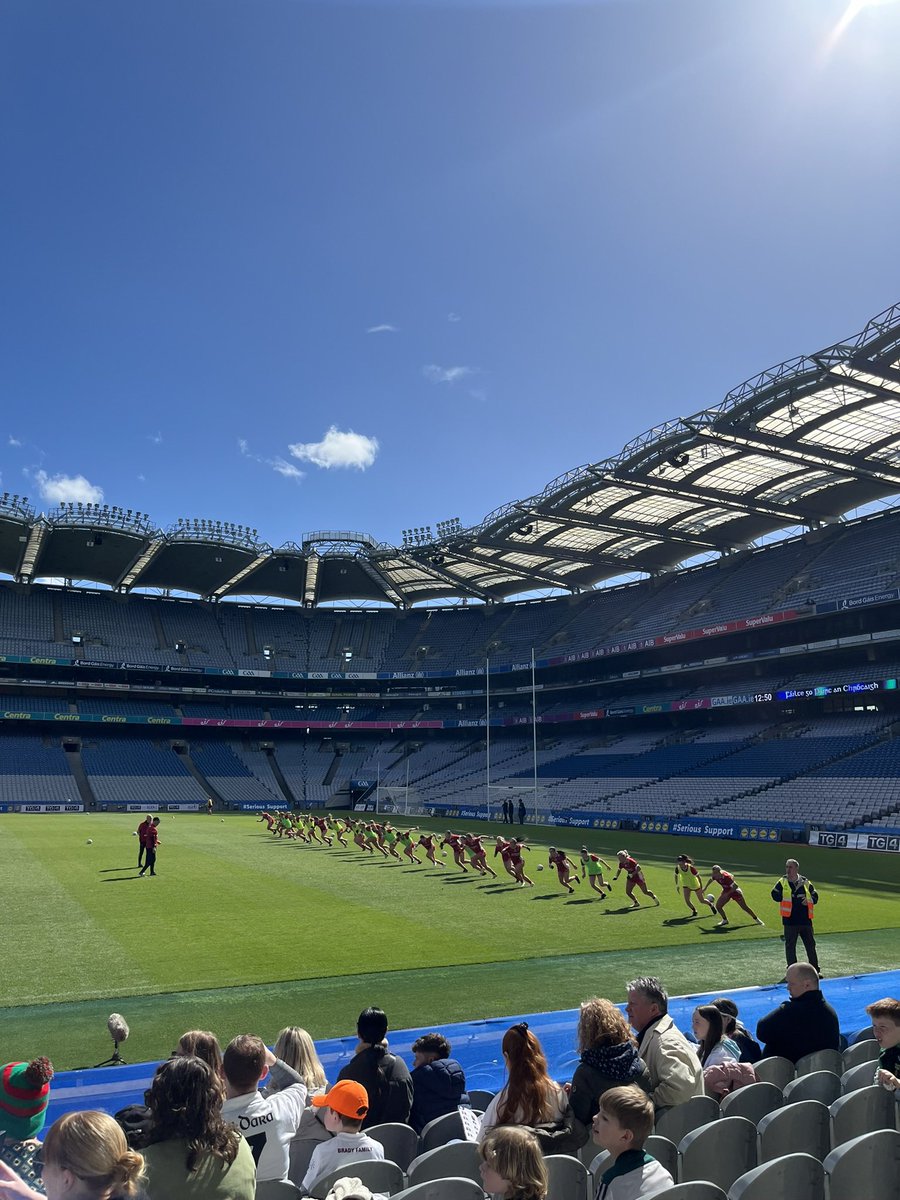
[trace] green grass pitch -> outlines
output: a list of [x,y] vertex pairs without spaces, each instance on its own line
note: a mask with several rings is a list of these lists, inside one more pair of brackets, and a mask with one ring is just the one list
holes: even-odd
[[[536,888],[519,890],[498,868],[499,880],[460,873],[449,857],[445,870],[371,858],[359,851],[311,847],[271,837],[253,815],[162,817],[158,878],[136,879],[137,839],[131,835],[140,817],[119,814],[32,816],[12,814],[0,818],[4,969],[0,978],[0,1062],[48,1053],[59,1070],[92,1063],[107,1056],[106,1016],[120,1010],[133,1027],[127,1055],[132,1062],[165,1056],[188,1027],[212,1028],[223,1042],[249,1029],[271,1040],[283,1024],[303,1024],[318,1038],[350,1033],[362,1006],[382,1004],[396,1028],[570,1007],[594,993],[622,1001],[625,981],[636,974],[657,973],[674,995],[778,981],[785,968],[778,913],[768,894],[792,849],[784,845],[526,827],[534,848],[525,862]],[[823,970],[831,976],[895,967],[900,888],[895,856],[798,847],[794,852],[821,892],[816,921]],[[545,857],[550,842],[563,844],[574,859],[583,841],[611,861],[622,844],[639,858],[662,905],[626,912],[622,877],[604,904],[583,883],[570,898],[558,885]],[[684,849],[706,870],[715,860],[736,873],[750,903],[767,924],[761,929],[731,905],[732,928],[714,931],[714,918],[691,920],[672,879],[674,854]],[[500,825],[478,825],[490,837]]]

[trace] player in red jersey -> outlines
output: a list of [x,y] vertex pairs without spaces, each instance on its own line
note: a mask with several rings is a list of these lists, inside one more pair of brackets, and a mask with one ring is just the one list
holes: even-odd
[[[549,865],[556,868],[560,884],[565,887],[568,893],[571,894],[575,891],[570,882],[572,878],[570,868],[577,870],[576,864],[563,851],[551,846],[549,850]],[[574,881],[580,884],[580,880],[576,874]]]
[[329,848],[333,846],[333,840],[329,834],[327,822],[324,817],[313,817],[313,826],[318,830],[322,840]]
[[500,855],[505,870],[514,878],[516,877],[515,872],[511,864],[511,855],[513,842],[502,837],[498,836],[495,843],[494,856]]
[[763,927],[764,923],[747,904],[744,898],[742,890],[737,884],[735,877],[732,873],[722,870],[719,865],[714,865],[711,870],[711,877],[706,887],[710,886],[712,882],[718,883],[722,890],[719,898],[715,906],[721,918],[716,927],[728,925],[729,921],[724,912],[725,906],[732,900],[754,920],[759,925]]
[[271,832],[275,823],[272,815],[267,811],[263,811],[258,819],[258,823],[265,821],[267,825],[267,831]]
[[632,908],[640,908],[639,902],[634,898],[634,890],[637,886],[646,894],[653,899],[656,905],[660,903],[658,898],[647,886],[641,865],[625,850],[617,851],[618,869],[612,881],[614,883],[624,869],[626,876],[626,894],[630,900]]
[[525,874],[524,867],[523,851],[530,848],[526,846],[522,839],[517,838],[512,841],[509,848],[510,862],[513,869],[514,876],[519,886],[525,886],[526,882],[529,886],[534,886],[533,881]]
[[421,834],[418,839],[418,843],[425,851],[426,857],[433,865],[444,868],[446,864],[442,861],[436,859],[435,854],[436,844],[435,839],[436,835],[432,834]]
[[469,869],[465,866],[464,857],[464,844],[461,835],[455,834],[448,830],[444,838],[440,844],[441,847],[450,846],[456,863],[462,871],[467,873]]
[[465,843],[470,855],[470,864],[483,874],[490,874],[493,878],[497,877],[496,873],[488,863],[483,843],[483,836],[477,836],[470,834],[465,834]]

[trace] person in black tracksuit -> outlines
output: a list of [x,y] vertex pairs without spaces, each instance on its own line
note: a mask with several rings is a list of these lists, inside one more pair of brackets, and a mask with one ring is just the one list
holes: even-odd
[[786,963],[788,967],[797,962],[797,939],[802,940],[810,964],[819,972],[819,965],[813,928],[812,909],[818,902],[818,894],[811,881],[800,874],[798,860],[788,859],[785,866],[785,875],[776,883],[771,892],[772,899],[780,904],[784,932]]

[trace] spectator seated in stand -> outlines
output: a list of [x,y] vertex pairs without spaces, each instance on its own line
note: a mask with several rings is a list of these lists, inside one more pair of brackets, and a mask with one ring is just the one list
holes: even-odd
[[34,1167],[34,1160],[41,1144],[38,1139],[44,1125],[50,1090],[49,1085],[54,1073],[53,1066],[47,1058],[40,1057],[28,1062],[12,1062],[5,1065],[0,1073],[0,1163],[12,1168],[17,1175],[40,1194],[43,1190],[40,1180],[40,1172]]
[[640,977],[627,984],[628,1001],[626,1011],[629,1021],[638,1034],[638,1050],[648,1069],[652,1098],[657,1110],[684,1102],[696,1095],[704,1095],[702,1068],[693,1047],[675,1025],[668,1013],[668,994],[657,977]]
[[173,1056],[159,1067],[147,1095],[150,1112],[150,1143],[143,1151],[148,1178],[146,1200],[194,1200],[253,1200],[256,1188],[256,1170],[250,1146],[230,1124],[223,1120],[224,1085],[222,1079],[208,1063],[197,1056]]
[[209,1031],[193,1030],[183,1034],[173,1054],[177,1055],[188,1056],[192,1055],[200,1058],[208,1064],[219,1077],[223,1077],[223,1058],[221,1048],[216,1035]]
[[737,1061],[752,1064],[762,1059],[762,1050],[759,1044],[739,1020],[739,1008],[732,999],[725,997],[719,997],[711,1002],[723,1015],[725,1026],[724,1031],[727,1038],[731,1039],[737,1046],[740,1053]]
[[402,1060],[389,1052],[386,1036],[388,1027],[387,1017],[381,1008],[369,1007],[360,1014],[357,1025],[358,1041],[353,1059],[339,1072],[338,1080],[352,1080],[361,1084],[365,1088],[369,1098],[368,1114],[363,1122],[363,1128],[385,1123],[406,1123],[409,1119],[413,1095],[413,1083],[408,1069]]
[[[258,1180],[287,1180],[289,1171],[289,1149],[291,1141],[297,1131],[307,1100],[307,1088],[300,1075],[270,1052],[260,1038],[247,1034],[236,1037],[226,1048],[223,1058],[226,1098],[222,1111],[223,1119],[236,1126],[249,1143],[256,1163]],[[275,1088],[280,1089],[265,1096],[257,1089],[267,1071]]]
[[0,1163],[0,1199],[5,1200],[41,1200],[44,1195],[50,1200],[128,1200],[145,1195],[142,1191],[144,1161],[141,1155],[129,1149],[124,1134],[114,1119],[105,1113],[96,1111],[82,1111],[65,1114],[51,1126],[40,1152],[43,1191],[36,1191],[4,1164]]
[[875,1083],[895,1092],[900,1090],[900,999],[886,998],[868,1006],[865,1011],[872,1019],[872,1026],[876,1040],[881,1048],[874,1079]]
[[411,1075],[413,1086],[413,1100],[409,1123],[418,1134],[431,1121],[469,1103],[464,1072],[460,1064],[450,1057],[451,1045],[447,1038],[436,1031],[419,1037],[411,1047],[414,1057],[414,1063]]
[[[565,1091],[548,1075],[548,1065],[541,1044],[525,1022],[520,1022],[508,1028],[502,1040],[501,1047],[508,1075],[507,1081],[494,1097],[481,1119],[478,1141],[483,1140],[488,1131],[498,1125],[551,1126],[560,1127],[570,1107]],[[542,1148],[545,1153],[551,1152],[543,1141]],[[552,1152],[569,1152],[563,1149],[554,1147]]]
[[636,1042],[621,1011],[609,999],[593,998],[581,1003],[577,1037],[581,1060],[571,1080],[570,1101],[575,1117],[588,1127],[597,1111],[601,1095],[610,1088],[634,1084],[650,1092],[650,1075],[639,1055]]
[[[318,1055],[311,1035],[301,1027],[294,1026],[282,1029],[278,1035],[273,1051],[276,1059],[283,1062],[300,1076],[306,1086],[308,1103],[312,1096],[322,1094],[327,1088],[327,1081],[323,1067]],[[273,1079],[263,1090],[264,1095],[273,1094],[289,1084],[292,1076],[279,1076],[280,1088]]]
[[672,1176],[656,1159],[644,1151],[644,1145],[654,1128],[654,1103],[643,1090],[633,1086],[611,1088],[604,1093],[592,1125],[592,1139],[600,1149],[609,1151],[611,1162],[601,1173],[595,1200],[637,1200],[641,1197],[654,1195],[675,1184]]
[[505,1200],[546,1200],[549,1188],[549,1176],[542,1152],[534,1134],[524,1128],[515,1126],[501,1126],[490,1131],[479,1145],[480,1172],[484,1189],[488,1195]]
[[381,1143],[370,1138],[361,1130],[369,1108],[367,1091],[363,1086],[353,1080],[341,1080],[327,1093],[313,1097],[312,1105],[325,1111],[324,1126],[332,1136],[329,1141],[320,1143],[314,1150],[301,1185],[302,1192],[308,1193],[319,1179],[346,1165],[348,1175],[352,1176],[354,1159],[384,1159],[384,1149]]
[[757,1037],[764,1045],[764,1056],[781,1056],[795,1063],[806,1055],[822,1049],[840,1050],[840,1035],[838,1017],[832,1006],[828,1004],[820,989],[818,972],[810,963],[798,962],[788,967],[786,974],[787,987],[790,999],[760,1019],[757,1025]]
[[714,1004],[697,1006],[692,1015],[692,1026],[694,1034],[698,1041],[698,1053],[703,1071],[704,1084],[707,1094],[719,1098],[738,1088],[756,1082],[755,1072],[750,1064],[743,1064],[738,1061],[740,1052],[738,1045],[725,1034],[725,1020],[720,1010]]

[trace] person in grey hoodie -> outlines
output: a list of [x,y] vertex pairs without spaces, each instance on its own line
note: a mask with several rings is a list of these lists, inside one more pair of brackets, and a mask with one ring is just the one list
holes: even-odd
[[588,1127],[599,1108],[600,1096],[610,1088],[634,1084],[649,1093],[651,1087],[649,1072],[639,1056],[636,1042],[621,1011],[608,999],[592,998],[581,1004],[578,1031],[578,1047],[581,1058],[570,1085],[570,1103],[575,1116]]
[[414,1057],[413,1069],[411,1075],[413,1086],[413,1101],[408,1123],[419,1133],[430,1121],[469,1104],[464,1071],[460,1064],[450,1057],[451,1044],[442,1034],[435,1032],[420,1036],[411,1047]]

